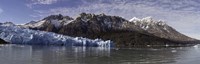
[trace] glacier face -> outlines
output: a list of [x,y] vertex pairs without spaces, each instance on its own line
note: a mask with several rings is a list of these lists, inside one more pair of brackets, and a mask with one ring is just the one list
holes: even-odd
[[57,45],[74,46],[85,46],[102,47],[109,47],[113,46],[113,42],[109,40],[105,41],[104,41],[100,39],[93,39],[95,40],[79,37],[74,37],[66,36],[50,32],[39,31],[27,29],[24,29],[17,26],[6,26],[0,25],[0,38],[4,39],[4,40],[13,44],[29,44],[46,45]]

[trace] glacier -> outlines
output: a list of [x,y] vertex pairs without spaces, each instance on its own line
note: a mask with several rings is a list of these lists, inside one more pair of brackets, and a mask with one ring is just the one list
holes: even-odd
[[48,32],[36,30],[27,29],[18,27],[19,26],[10,26],[0,25],[0,38],[5,40],[6,41],[11,43],[12,44],[23,44],[40,45],[56,45],[73,46],[83,46],[100,47],[112,47],[113,45],[113,41],[109,40],[103,41],[105,40],[97,39],[91,39],[80,37],[75,37],[65,36],[63,35],[50,32]]

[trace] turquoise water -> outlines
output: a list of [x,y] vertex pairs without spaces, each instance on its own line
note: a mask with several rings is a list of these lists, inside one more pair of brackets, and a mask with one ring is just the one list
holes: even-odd
[[54,46],[40,46],[20,45],[1,45],[0,48],[0,64],[199,64],[200,62],[200,49],[198,46],[192,47],[184,47],[170,48],[172,47],[166,48],[133,48],[125,49],[127,48],[119,49],[115,48],[109,49],[111,48],[93,47],[74,47]]

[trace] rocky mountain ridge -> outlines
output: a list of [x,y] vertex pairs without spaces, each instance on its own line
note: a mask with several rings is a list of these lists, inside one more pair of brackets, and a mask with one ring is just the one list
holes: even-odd
[[151,17],[148,17],[140,19],[133,17],[135,18],[133,18],[130,20],[128,21],[135,23],[133,24],[140,27],[149,33],[159,37],[172,40],[179,41],[191,41],[196,40],[196,39],[188,37],[189,36],[184,35],[177,31],[173,28],[165,23],[164,21],[160,20],[155,20]]
[[41,20],[35,22],[35,21],[22,25],[17,25],[22,28],[26,28],[35,30],[39,30],[43,31],[52,32],[56,33],[70,36],[75,37],[84,37],[94,39],[99,38],[105,40],[112,40],[117,45],[115,46],[124,47],[145,46],[163,46],[167,45],[176,46],[181,46],[191,44],[199,43],[200,41],[196,39],[191,38],[180,33],[168,25],[164,22],[159,20],[159,21],[152,19],[154,18],[149,17],[141,19],[135,18],[130,19],[132,20],[127,20],[121,17],[117,16],[113,16],[102,14],[92,14],[82,13],[75,19],[74,19],[68,16],[64,16],[60,14],[58,15],[52,15],[45,18]]

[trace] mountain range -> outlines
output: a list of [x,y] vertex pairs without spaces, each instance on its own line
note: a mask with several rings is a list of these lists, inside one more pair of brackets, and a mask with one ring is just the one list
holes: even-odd
[[44,31],[48,32],[52,32],[73,37],[82,37],[92,39],[96,39],[98,38],[104,40],[110,40],[114,42],[115,46],[120,47],[126,47],[145,46],[180,46],[193,45],[200,42],[199,40],[189,37],[180,33],[170,26],[165,23],[164,21],[158,20],[154,20],[153,18],[149,17],[148,17],[141,19],[134,17],[132,19],[128,20],[118,16],[113,16],[102,14],[93,14],[81,13],[78,17],[74,19],[74,18],[68,16],[64,16],[60,14],[58,15],[51,15],[45,18],[38,21],[32,21],[28,23],[21,25],[16,25],[10,22],[4,23],[2,23],[2,25],[9,26],[16,26],[20,28],[27,29]]

